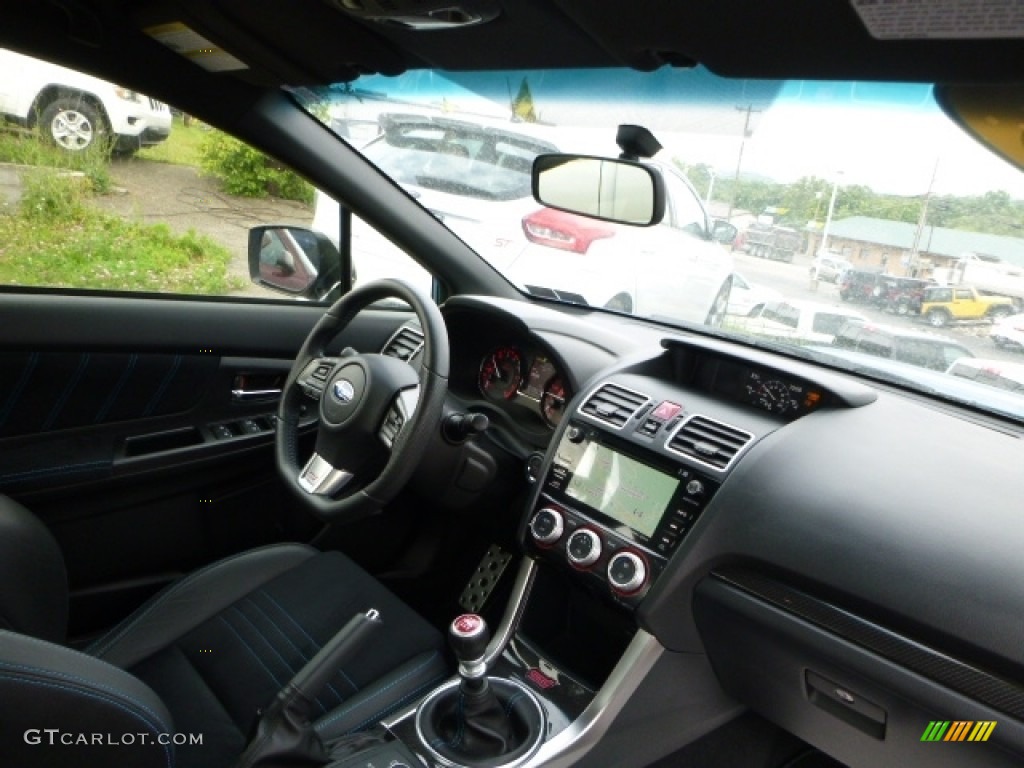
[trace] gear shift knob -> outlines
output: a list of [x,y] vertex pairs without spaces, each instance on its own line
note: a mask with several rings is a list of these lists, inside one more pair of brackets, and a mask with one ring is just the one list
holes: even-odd
[[464,679],[480,679],[486,674],[486,666],[484,660],[486,649],[491,637],[489,629],[484,619],[476,614],[464,614],[455,618],[449,628],[449,642],[459,664],[459,674]]

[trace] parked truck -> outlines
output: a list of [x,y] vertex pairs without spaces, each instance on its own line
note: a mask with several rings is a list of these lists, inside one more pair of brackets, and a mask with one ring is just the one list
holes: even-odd
[[758,224],[753,224],[746,232],[744,243],[744,250],[751,255],[762,258],[787,262],[792,262],[795,254],[802,249],[803,241],[802,236],[798,231],[791,228]]

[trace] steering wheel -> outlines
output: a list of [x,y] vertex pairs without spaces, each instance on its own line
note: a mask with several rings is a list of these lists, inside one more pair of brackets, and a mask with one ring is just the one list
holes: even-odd
[[[449,372],[449,346],[444,320],[437,306],[408,284],[398,280],[390,279],[371,282],[343,296],[327,310],[305,341],[283,386],[276,433],[276,464],[287,485],[325,522],[349,520],[374,512],[393,498],[411,478],[441,419]],[[364,307],[385,298],[400,298],[414,309],[425,338],[419,372],[407,362],[381,354],[360,354],[348,348],[338,356],[326,356],[327,347]],[[315,453],[301,468],[298,462],[298,425],[303,406],[315,399],[319,412]]]

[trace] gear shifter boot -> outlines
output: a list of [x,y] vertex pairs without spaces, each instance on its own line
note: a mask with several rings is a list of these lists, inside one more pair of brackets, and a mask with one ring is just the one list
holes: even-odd
[[518,683],[498,678],[486,678],[486,685],[474,687],[463,682],[453,682],[437,690],[426,699],[417,713],[417,726],[425,746],[447,761],[472,768],[494,768],[520,760],[537,748],[544,734],[544,715],[535,698]]

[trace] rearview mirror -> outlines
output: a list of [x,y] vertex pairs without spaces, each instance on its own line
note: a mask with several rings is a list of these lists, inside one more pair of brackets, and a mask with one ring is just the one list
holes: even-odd
[[337,249],[325,235],[300,227],[262,226],[250,229],[248,248],[250,275],[254,283],[286,293],[316,299],[315,288],[318,278],[326,267],[338,260]]
[[665,205],[665,185],[661,175],[650,167],[630,161],[564,154],[542,154],[535,158],[533,168],[533,193],[536,200],[549,207],[598,219],[640,226],[650,226],[660,223],[664,215]]

